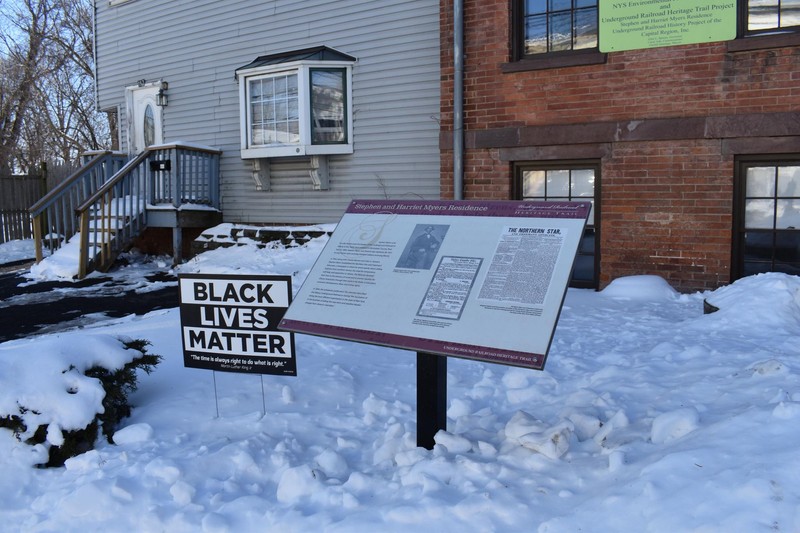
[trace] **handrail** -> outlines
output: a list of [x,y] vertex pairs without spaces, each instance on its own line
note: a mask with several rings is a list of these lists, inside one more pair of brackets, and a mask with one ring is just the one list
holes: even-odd
[[29,212],[32,217],[39,215],[45,209],[58,199],[63,191],[74,185],[74,183],[85,176],[87,172],[91,170],[96,166],[102,163],[103,159],[114,152],[108,151],[97,152],[97,155],[91,161],[74,172],[70,176],[60,183],[30,207]]
[[150,155],[151,150],[148,148],[126,163],[112,178],[108,180],[81,204],[75,208],[75,214],[78,215],[87,210],[111,189],[125,179],[133,169],[143,162]]
[[38,264],[43,258],[43,245],[46,239],[51,252],[58,249],[70,239],[79,230],[73,215],[74,206],[82,202],[102,185],[104,181],[115,173],[127,156],[118,152],[102,151],[95,153],[85,164],[29,208],[29,213],[32,219],[36,260]]
[[220,149],[180,141],[176,141],[171,143],[155,145],[150,146],[148,149],[155,151],[174,149],[180,149],[215,155],[220,155],[224,152]]

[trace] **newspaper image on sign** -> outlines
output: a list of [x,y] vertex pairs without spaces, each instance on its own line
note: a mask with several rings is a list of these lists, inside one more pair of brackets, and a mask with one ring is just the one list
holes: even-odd
[[423,201],[358,200],[351,203],[280,324],[280,329],[390,346],[428,353],[474,359],[537,369],[543,369],[583,231],[592,206],[590,202],[468,201]]
[[296,366],[293,333],[278,330],[278,325],[291,301],[291,278],[287,276],[248,276],[197,274],[180,274],[179,279],[180,311],[184,352],[184,365],[188,367],[233,372],[296,376]]
[[444,256],[441,260],[428,289],[418,312],[418,316],[425,316],[458,320],[460,317],[482,262],[482,258],[469,258]]

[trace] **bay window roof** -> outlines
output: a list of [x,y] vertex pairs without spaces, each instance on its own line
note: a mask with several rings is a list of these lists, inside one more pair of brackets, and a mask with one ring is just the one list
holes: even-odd
[[258,57],[250,63],[236,69],[237,76],[240,71],[262,67],[302,61],[328,61],[355,62],[358,60],[354,57],[326,46],[318,46],[299,50],[289,51],[273,54]]

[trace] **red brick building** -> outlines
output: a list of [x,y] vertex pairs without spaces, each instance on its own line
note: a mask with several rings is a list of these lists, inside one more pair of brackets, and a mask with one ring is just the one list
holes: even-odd
[[[800,274],[800,8],[785,1],[737,0],[737,38],[727,41],[601,53],[598,44],[599,17],[596,0],[463,0],[463,199],[592,199],[595,207],[573,276],[575,285],[601,288],[620,275],[657,274],[682,291],[710,289],[753,273],[771,271]],[[454,0],[441,1],[442,82],[442,197],[454,197],[454,71]]]

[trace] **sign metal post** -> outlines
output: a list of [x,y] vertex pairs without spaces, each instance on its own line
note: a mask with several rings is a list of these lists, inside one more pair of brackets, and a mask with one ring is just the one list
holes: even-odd
[[447,378],[447,357],[423,352],[417,352],[417,446],[431,450],[434,446],[434,436],[440,430],[446,430]]

